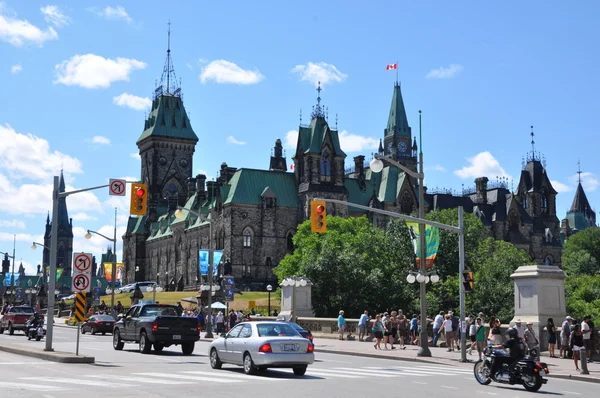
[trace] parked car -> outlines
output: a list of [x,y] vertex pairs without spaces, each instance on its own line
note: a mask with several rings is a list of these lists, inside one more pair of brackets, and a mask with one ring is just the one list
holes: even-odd
[[196,317],[181,317],[176,306],[160,304],[139,304],[131,307],[125,315],[115,323],[113,334],[113,349],[122,350],[125,342],[138,343],[140,353],[149,354],[153,345],[156,352],[160,352],[166,347],[173,345],[181,345],[183,355],[190,355],[194,352],[195,343],[200,338],[200,325]]
[[311,331],[305,329],[296,323],[292,322],[286,322],[294,328],[305,338],[309,340],[314,346],[313,336],[311,332]]
[[258,369],[263,370],[270,368],[292,368],[295,375],[301,376],[305,374],[307,366],[314,363],[314,345],[300,334],[293,326],[286,322],[268,321],[259,321],[257,322],[243,322],[235,326],[223,337],[213,341],[209,347],[210,364],[213,369],[220,369],[223,363],[242,365],[246,374],[254,374]]
[[4,330],[8,330],[9,334],[13,335],[15,330],[25,330],[25,325],[27,321],[35,312],[33,308],[29,306],[15,306],[10,309],[8,313],[3,316],[0,321],[0,334],[4,334]]
[[115,324],[115,320],[112,316],[108,315],[91,315],[81,326],[81,333],[84,334],[88,331],[93,335],[97,333],[102,333],[103,336],[107,333],[112,333]]
[[136,285],[138,285],[142,291],[143,292],[145,292],[148,286],[152,286],[156,285],[156,282],[138,282],[134,283],[128,284],[118,289],[120,293],[132,293],[135,289]]

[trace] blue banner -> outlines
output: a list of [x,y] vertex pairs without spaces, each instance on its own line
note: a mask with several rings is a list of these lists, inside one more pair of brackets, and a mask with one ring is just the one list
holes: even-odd
[[[4,286],[11,286],[11,276],[14,274],[6,273],[5,276]],[[14,286],[18,286],[19,285],[18,282],[20,275],[19,273],[15,273],[14,276]]]
[[[198,261],[200,273],[202,275],[207,275],[209,266],[209,250],[200,249],[198,253],[199,253],[199,259]],[[223,250],[214,250],[213,253],[213,275],[218,275],[218,265],[222,258],[223,254]]]

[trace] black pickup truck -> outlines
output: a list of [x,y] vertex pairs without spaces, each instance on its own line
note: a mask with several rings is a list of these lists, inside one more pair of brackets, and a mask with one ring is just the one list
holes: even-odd
[[149,354],[153,345],[156,352],[161,352],[163,348],[173,345],[181,345],[183,355],[190,355],[194,352],[195,343],[200,338],[200,327],[197,317],[181,317],[176,306],[159,304],[144,304],[132,306],[125,315],[115,323],[113,334],[113,349],[122,350],[125,342],[138,343],[140,353]]

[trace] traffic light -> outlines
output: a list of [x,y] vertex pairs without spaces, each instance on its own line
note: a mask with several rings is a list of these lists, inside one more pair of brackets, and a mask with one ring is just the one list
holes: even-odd
[[465,271],[467,272],[463,272],[463,284],[465,291],[465,292],[469,292],[473,291],[474,287],[474,285],[473,272],[469,271]]
[[146,215],[147,207],[147,202],[148,196],[147,185],[139,183],[133,183],[131,188],[130,209],[130,214],[133,215],[143,216]]
[[327,228],[327,217],[326,205],[325,201],[315,200],[311,200],[311,228],[312,232],[316,232],[321,233],[326,232]]

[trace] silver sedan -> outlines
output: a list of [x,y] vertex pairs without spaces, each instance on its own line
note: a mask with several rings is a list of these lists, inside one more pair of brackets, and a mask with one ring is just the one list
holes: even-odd
[[309,340],[304,338],[290,325],[284,322],[277,322],[262,321],[258,322],[244,322],[237,325],[228,332],[225,337],[219,338],[211,343],[209,349],[210,364],[213,369],[220,369],[223,363],[242,365],[246,374],[253,374],[258,370],[264,370],[268,368],[292,368],[295,375],[301,376],[305,374],[308,365],[314,363],[314,347]]

